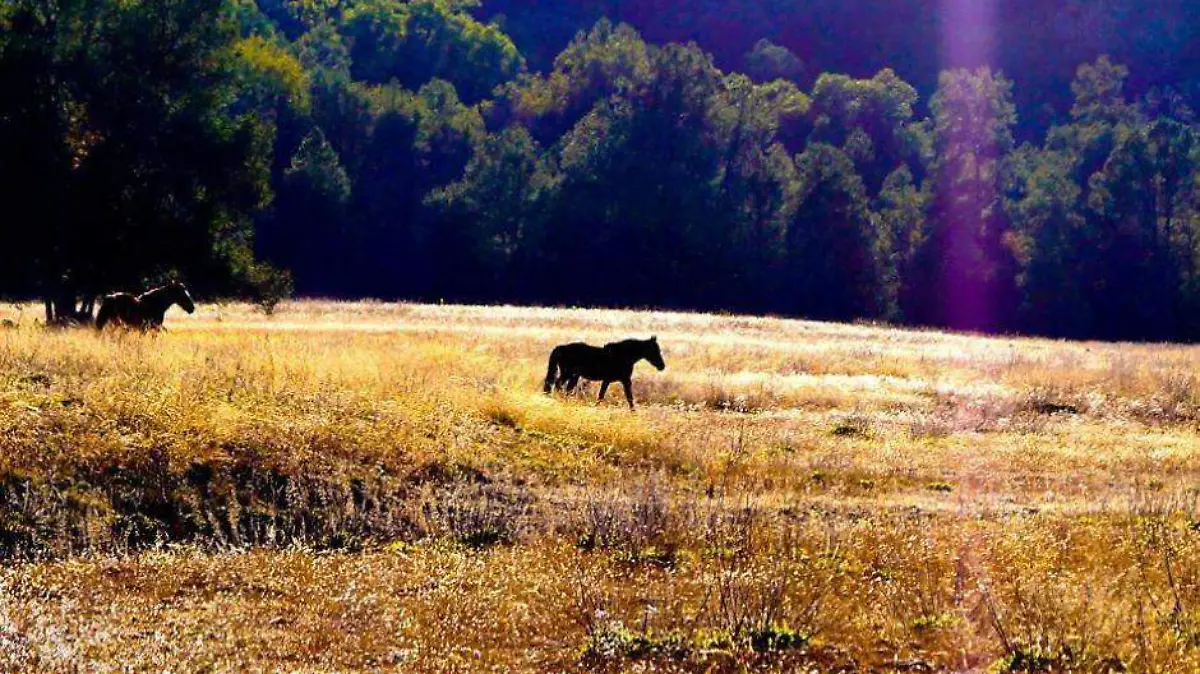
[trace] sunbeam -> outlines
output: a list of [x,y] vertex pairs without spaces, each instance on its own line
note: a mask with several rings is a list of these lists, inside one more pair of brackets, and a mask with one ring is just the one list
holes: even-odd
[[991,64],[996,45],[996,27],[998,23],[998,0],[941,0],[941,58],[943,68],[971,68]]

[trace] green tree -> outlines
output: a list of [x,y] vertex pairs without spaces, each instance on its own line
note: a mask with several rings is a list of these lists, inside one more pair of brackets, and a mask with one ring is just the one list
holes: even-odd
[[552,187],[552,178],[542,165],[540,148],[523,127],[513,127],[487,137],[467,165],[463,179],[431,193],[430,202],[443,214],[437,229],[437,252],[447,270],[453,270],[440,285],[451,298],[480,301],[491,299],[499,292],[507,295],[530,291],[513,283],[521,256],[540,243],[534,238],[541,232],[542,199]]
[[571,43],[555,60],[553,70],[546,75],[534,74],[510,83],[503,91],[494,114],[498,125],[521,124],[529,128],[535,139],[546,145],[556,142],[600,102],[615,96],[627,96],[646,85],[652,76],[651,49],[634,29],[625,24],[615,25],[603,18],[587,33],[580,32]]
[[337,0],[251,0],[261,12],[272,21],[274,26],[289,39],[296,40],[311,30],[336,19],[340,15],[341,3]]
[[[627,95],[600,102],[561,142],[562,187],[556,196],[547,243],[558,259],[552,266],[557,276],[546,283],[570,286],[578,268],[597,270],[591,279],[577,280],[582,298],[598,303],[665,304],[685,305],[699,302],[719,285],[719,240],[709,235],[719,230],[720,217],[711,212],[719,185],[717,171],[724,153],[709,134],[711,105],[723,85],[721,75],[699,49],[670,45],[653,53],[653,78]],[[628,261],[617,275],[601,276],[599,272],[619,259]]]
[[801,84],[807,75],[807,69],[802,60],[785,47],[776,44],[764,38],[759,40],[743,59],[746,74],[757,82],[764,83],[781,79]]
[[385,84],[394,80],[408,89],[416,89],[437,78],[451,82],[465,101],[474,103],[488,97],[496,87],[514,78],[523,68],[523,59],[514,44],[497,26],[477,22],[467,11],[479,3],[443,0],[415,0],[399,3],[388,0],[364,0],[347,12],[342,31],[351,39],[352,71],[356,78],[375,84]]
[[296,291],[308,294],[327,294],[344,292],[344,272],[333,263],[352,254],[347,245],[350,239],[348,207],[352,193],[351,181],[336,152],[319,128],[314,128],[303,140],[288,165],[278,188],[273,213],[260,221],[255,246],[268,261],[292,272],[297,280]]
[[195,286],[229,289],[232,274],[265,276],[249,255],[252,236],[251,213],[267,202],[270,131],[254,114],[243,114],[235,107],[237,84],[236,27],[223,0],[144,0],[137,2],[86,0],[14,0],[0,47],[0,85],[10,92],[0,105],[1,166],[6,167],[1,189],[13,213],[24,213],[29,220],[9,222],[0,248],[19,245],[27,253],[29,276],[38,280],[50,320],[70,317],[77,309],[74,298],[114,288],[131,287],[172,270],[183,273]]
[[871,195],[877,194],[889,174],[904,165],[917,176],[923,176],[921,127],[914,121],[914,107],[919,99],[916,90],[897,76],[891,69],[885,69],[870,79],[858,80],[842,75],[821,74],[812,91],[810,113],[813,129],[810,141],[832,145],[839,148],[853,160]]
[[837,320],[880,316],[882,307],[879,290],[881,286],[880,238],[870,210],[865,187],[850,158],[837,148],[817,142],[796,158],[801,188],[800,203],[787,229],[787,282],[783,291],[787,297],[786,303],[791,312],[811,318]]
[[1080,67],[1073,88],[1076,98],[1070,124],[1050,130],[1044,151],[1030,155],[1014,212],[1015,248],[1023,271],[1018,278],[1022,294],[1023,323],[1028,329],[1067,335],[1118,338],[1164,337],[1188,333],[1195,324],[1191,320],[1196,275],[1197,143],[1189,112],[1177,105],[1147,105],[1157,116],[1150,118],[1123,94],[1128,70],[1103,58]]
[[568,290],[554,300],[584,302],[762,309],[770,305],[770,281],[781,263],[786,214],[794,201],[794,168],[776,139],[781,120],[808,102],[793,86],[757,86],[742,76],[725,76],[695,46],[648,49],[648,67],[643,81],[626,80],[619,92],[600,100],[555,146],[558,185],[548,203],[540,286]]
[[713,141],[724,147],[724,155],[717,169],[720,180],[716,211],[722,215],[712,226],[721,228],[712,235],[721,240],[725,253],[721,270],[728,280],[726,306],[741,310],[766,311],[775,307],[778,301],[776,282],[786,257],[786,232],[801,189],[796,167],[784,145],[787,129],[807,112],[810,101],[789,82],[778,81],[756,86],[743,75],[729,75],[711,104]]
[[277,116],[280,109],[287,107],[307,115],[311,103],[310,98],[311,76],[304,66],[288,49],[276,42],[259,36],[253,36],[236,41],[233,45],[235,74],[238,80],[238,96],[243,105]]
[[1085,213],[1089,221],[1088,231],[1095,236],[1089,242],[1095,249],[1089,257],[1096,262],[1083,275],[1093,298],[1101,302],[1092,306],[1095,323],[1093,329],[1102,336],[1122,338],[1171,335],[1177,330],[1175,308],[1179,279],[1170,251],[1169,221],[1158,219],[1168,205],[1161,201],[1162,176],[1155,160],[1156,148],[1145,126],[1133,126],[1119,132],[1116,143],[1103,168],[1088,179]]
[[1082,123],[1104,123],[1111,124],[1136,123],[1139,114],[1136,108],[1125,99],[1124,88],[1129,71],[1124,65],[1113,63],[1106,55],[1098,58],[1095,63],[1081,65],[1071,86],[1075,99],[1071,112],[1074,121]]
[[907,166],[901,166],[888,176],[876,200],[875,215],[879,239],[880,269],[881,276],[879,289],[882,315],[890,321],[902,321],[901,299],[906,270],[911,269],[918,251],[922,249],[927,231],[925,220],[930,198],[926,185],[919,184]]
[[960,70],[942,73],[939,89],[931,101],[934,157],[931,172],[933,187],[923,241],[906,273],[904,316],[920,323],[975,330],[996,330],[1012,324],[1016,302],[1015,285],[1016,267],[1006,239],[1011,226],[1002,207],[1005,159],[1014,146],[1012,127],[1017,119],[1009,80],[985,67],[974,71]]
[[436,79],[415,93],[391,86],[355,90],[366,105],[366,136],[350,138],[361,147],[353,152],[338,147],[339,156],[351,157],[349,170],[353,183],[351,246],[356,254],[349,258],[356,265],[354,293],[388,297],[433,298],[439,280],[452,272],[436,257],[437,225],[425,202],[430,191],[458,180],[486,133],[479,111],[460,102],[452,85]]
[[1074,158],[1063,152],[1023,148],[1015,158],[1013,176],[1015,197],[1007,206],[1015,228],[1009,242],[1020,269],[1016,282],[1021,293],[1019,323],[1023,329],[1066,336],[1086,335],[1092,328],[1092,298],[1087,291],[1087,257],[1091,247],[1087,233],[1087,222],[1080,209],[1083,191],[1075,176]]

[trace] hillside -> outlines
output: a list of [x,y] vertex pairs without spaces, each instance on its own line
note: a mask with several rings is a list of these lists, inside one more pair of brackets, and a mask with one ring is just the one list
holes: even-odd
[[[297,301],[268,318],[244,305],[206,305],[195,316],[169,315],[167,333],[148,336],[44,331],[7,306],[0,313],[22,324],[0,338],[0,671],[276,671],[791,671],[800,666],[851,671],[1188,671],[1199,663],[1200,553],[1195,491],[1200,462],[1196,348],[980,337],[869,326],[699,314]],[[640,409],[629,413],[614,390],[607,403],[541,395],[547,353],[555,343],[653,336],[664,346],[665,372],[640,364],[633,381]]]

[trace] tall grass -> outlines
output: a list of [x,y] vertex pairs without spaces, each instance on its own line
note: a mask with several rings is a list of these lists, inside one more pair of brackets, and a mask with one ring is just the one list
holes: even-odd
[[[0,316],[24,321],[0,341],[0,671],[1098,671],[1191,671],[1200,664],[1200,576],[1196,348],[991,338],[769,319],[641,312],[300,302],[281,305],[271,318],[239,305],[208,306],[192,317],[171,314],[165,334],[46,332],[12,311]],[[595,403],[596,386],[574,398],[541,396],[540,381],[552,345],[581,339],[595,343],[658,334],[669,368],[635,373],[636,414],[616,399]]]

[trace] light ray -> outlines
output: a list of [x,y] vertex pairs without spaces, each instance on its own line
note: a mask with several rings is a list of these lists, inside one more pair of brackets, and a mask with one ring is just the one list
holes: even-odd
[[998,21],[997,0],[941,0],[942,68],[973,68],[991,64],[996,46],[996,28]]
[[[942,158],[951,165],[937,183],[941,202],[947,208],[948,248],[942,252],[948,258],[942,262],[946,273],[941,284],[941,317],[950,327],[973,330],[991,329],[997,318],[993,284],[984,280],[988,274],[984,270],[993,251],[988,249],[987,237],[980,236],[987,225],[983,221],[982,213],[995,198],[995,186],[979,172],[981,165],[992,157],[985,129],[991,122],[978,117],[988,115],[988,103],[982,100],[969,103],[955,111],[964,116],[950,123],[950,137],[943,139],[945,153],[961,155]],[[998,0],[941,0],[942,63],[945,70],[990,66],[995,52]],[[970,96],[969,91],[958,94]]]

